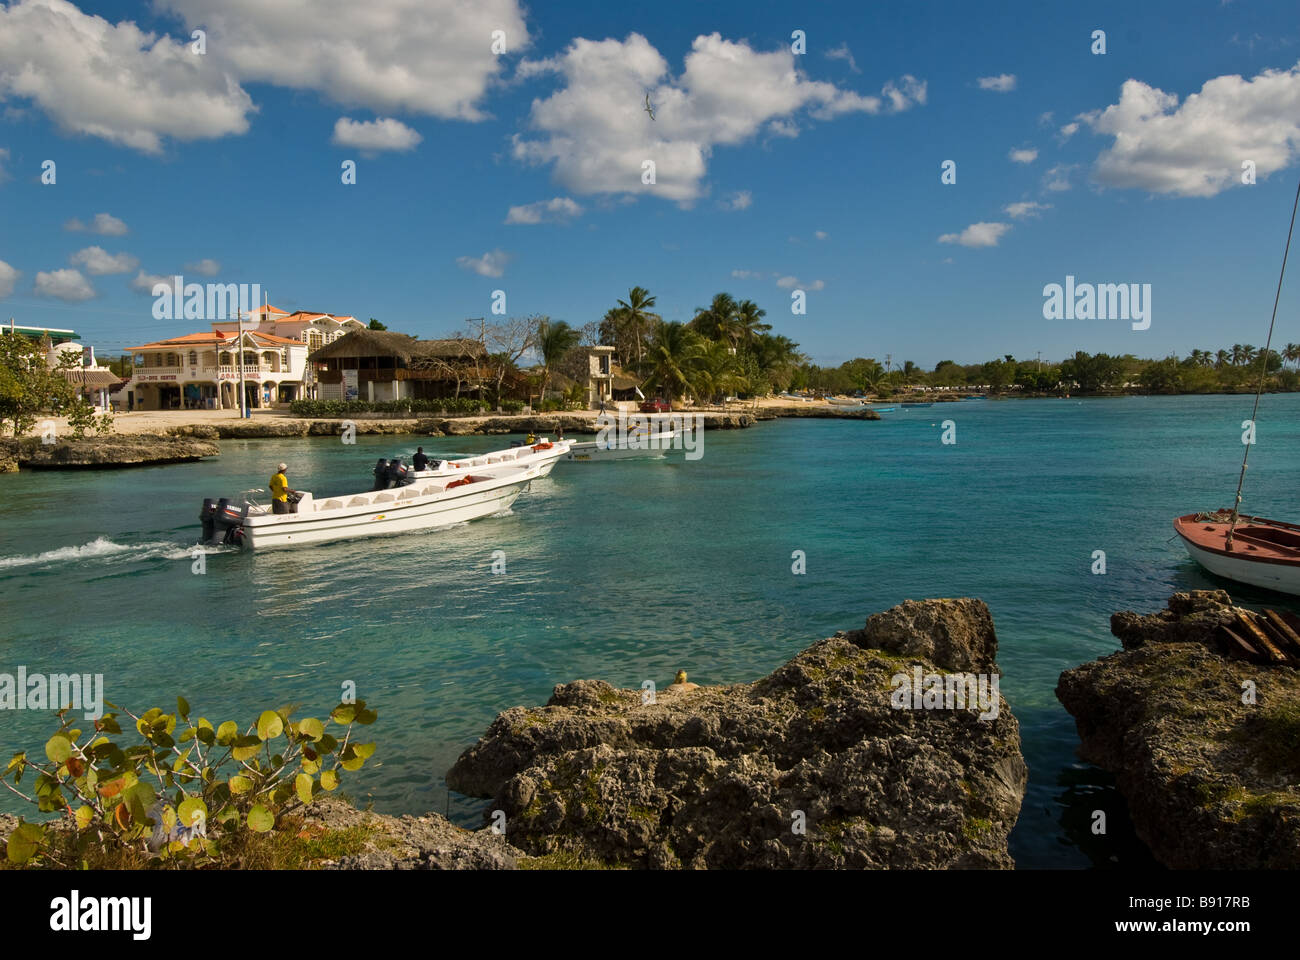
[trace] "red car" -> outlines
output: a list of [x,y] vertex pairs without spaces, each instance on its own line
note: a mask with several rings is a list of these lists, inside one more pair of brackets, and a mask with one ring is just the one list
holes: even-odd
[[667,401],[660,398],[647,399],[639,405],[640,411],[644,413],[667,413],[672,411],[671,404]]

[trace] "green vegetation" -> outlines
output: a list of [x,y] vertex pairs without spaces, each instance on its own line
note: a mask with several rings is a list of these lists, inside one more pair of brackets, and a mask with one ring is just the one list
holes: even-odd
[[[40,414],[61,415],[67,412],[77,418],[74,430],[78,438],[95,425],[92,409],[63,374],[63,370],[76,368],[79,354],[67,353],[61,356],[57,367],[50,367],[46,359],[51,345],[48,336],[37,342],[23,334],[0,333],[0,420],[8,423],[15,437],[30,432]],[[101,426],[111,430],[112,419],[108,418]]]
[[1122,392],[1148,394],[1215,393],[1253,392],[1264,372],[1268,391],[1292,392],[1300,389],[1300,344],[1288,344],[1281,350],[1266,351],[1238,343],[1229,350],[1194,350],[1185,358],[1140,359],[1132,355],[1089,354],[1081,350],[1059,363],[1038,359],[1018,362],[1011,354],[983,363],[961,365],[949,360],[940,361],[931,372],[923,370],[910,361],[887,369],[873,358],[856,358],[837,367],[800,366],[792,379],[792,389],[844,394],[858,392],[886,396],[902,391],[937,387],[1031,394],[1097,394]]
[[[353,743],[354,726],[372,724],[378,715],[361,701],[339,704],[325,720],[309,717],[294,721],[289,708],[266,710],[243,728],[232,719],[215,725],[202,716],[192,720],[189,703],[181,696],[174,714],[155,707],[138,716],[124,709],[140,741],[126,746],[116,711],[95,719],[91,733],[81,730],[66,710],[59,711],[60,726],[44,747],[45,761],[33,761],[24,750],[15,754],[0,778],[0,783],[47,814],[63,814],[49,823],[20,822],[7,840],[7,858],[11,864],[56,867],[191,865],[303,862],[358,839],[337,831],[326,841],[299,830],[291,814],[338,787],[343,773],[359,770],[374,753],[375,743]],[[314,846],[297,846],[292,839],[322,841]],[[273,842],[250,846],[256,836],[265,836]],[[23,782],[29,775],[35,783],[24,793]],[[337,737],[325,729],[334,723]]]

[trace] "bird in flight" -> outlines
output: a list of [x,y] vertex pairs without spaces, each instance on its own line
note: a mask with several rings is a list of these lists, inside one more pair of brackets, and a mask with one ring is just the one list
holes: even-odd
[[650,102],[650,96],[647,92],[645,99],[645,104],[643,109],[649,114],[651,121],[655,120],[653,108]]

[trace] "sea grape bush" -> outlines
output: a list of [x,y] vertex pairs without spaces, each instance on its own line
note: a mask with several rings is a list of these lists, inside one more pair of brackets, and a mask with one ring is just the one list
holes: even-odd
[[[489,411],[497,406],[476,398],[462,397],[454,398],[413,399],[409,398],[390,401],[334,400],[314,400],[304,399],[293,401],[290,405],[291,412],[296,416],[309,417],[339,417],[365,413],[440,413],[450,415],[472,415]],[[499,406],[506,412],[518,412],[524,407],[521,400],[503,400]]]
[[[357,772],[374,753],[375,743],[354,743],[354,730],[373,723],[378,715],[361,701],[340,704],[323,720],[314,717],[292,720],[290,708],[263,711],[255,722],[242,728],[232,719],[215,725],[204,717],[191,719],[190,704],[181,696],[174,714],[155,707],[139,716],[108,702],[132,721],[140,742],[126,746],[118,712],[107,713],[93,723],[93,731],[82,731],[66,710],[59,711],[60,727],[44,745],[45,762],[35,761],[21,751],[12,756],[0,782],[47,814],[62,811],[67,819],[38,823],[22,821],[11,833],[6,849],[9,862],[71,868],[83,865],[92,849],[107,853],[131,851],[164,864],[218,862],[223,842],[246,830],[259,835],[273,830],[280,818],[337,789],[343,772]],[[21,787],[29,774],[33,782],[29,793]]]

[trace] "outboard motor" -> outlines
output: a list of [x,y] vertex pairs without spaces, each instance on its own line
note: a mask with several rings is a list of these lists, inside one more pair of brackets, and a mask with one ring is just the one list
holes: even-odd
[[223,530],[222,544],[238,544],[242,542],[243,532],[242,527],[248,511],[247,503],[241,508],[235,508],[230,502],[229,498],[221,498],[216,505],[214,518],[216,528]]
[[390,461],[388,467],[387,475],[393,486],[404,486],[414,482],[413,472],[410,467],[402,463],[402,457],[397,457]]
[[213,498],[204,498],[199,518],[202,529],[202,543],[209,543],[215,535],[215,524],[216,502]]
[[387,488],[389,484],[389,479],[388,472],[389,466],[388,461],[384,458],[379,458],[374,469],[374,490],[382,490]]

